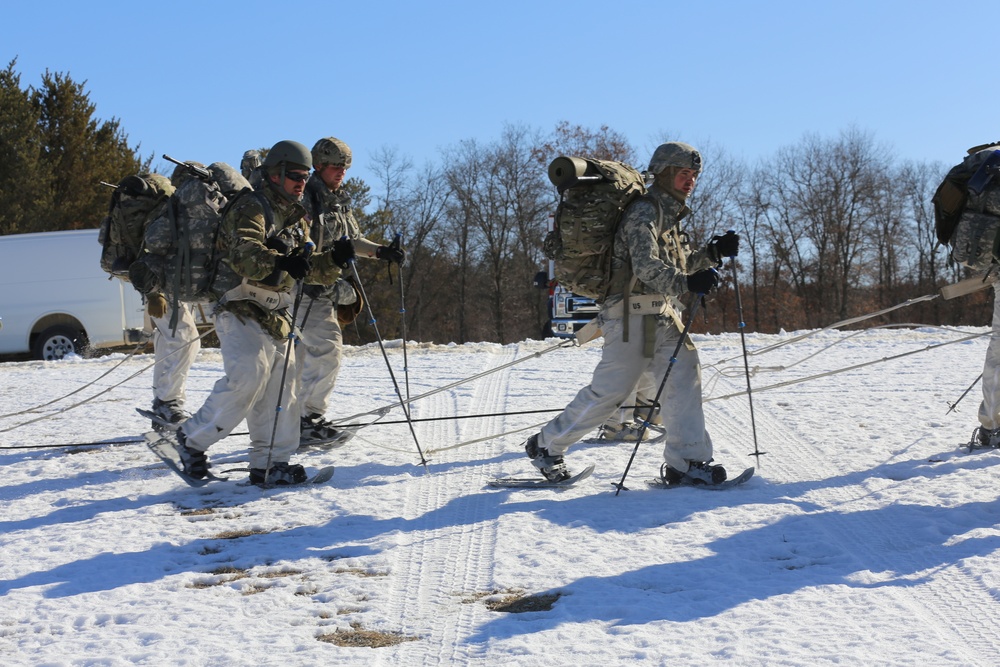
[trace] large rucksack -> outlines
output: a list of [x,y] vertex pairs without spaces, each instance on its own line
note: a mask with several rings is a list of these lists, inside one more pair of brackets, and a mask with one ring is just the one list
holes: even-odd
[[217,240],[226,205],[238,193],[251,186],[236,168],[217,161],[206,168],[186,162],[181,182],[158,216],[149,222],[145,230],[142,255],[132,266],[130,273],[134,285],[144,293],[160,292],[169,300],[176,314],[178,303],[195,303],[212,301],[214,297],[211,289],[217,266]]
[[142,173],[124,178],[114,187],[108,213],[102,221],[98,238],[102,248],[100,263],[102,269],[112,275],[128,281],[128,268],[139,257],[146,225],[160,211],[175,189],[168,178],[159,174]]
[[560,201],[554,216],[554,227],[544,239],[543,250],[546,257],[554,261],[554,276],[562,286],[576,294],[602,301],[607,297],[611,284],[611,253],[615,235],[624,210],[634,200],[646,193],[644,178],[637,170],[620,162],[577,157],[559,157],[550,164],[548,173],[550,179],[560,192]]
[[951,169],[938,187],[932,200],[935,216],[935,231],[939,242],[950,247],[952,259],[962,265],[977,270],[986,268],[993,260],[993,251],[1000,222],[1000,178],[995,177],[1000,168],[1000,144],[987,144],[969,149],[969,155],[960,163]]

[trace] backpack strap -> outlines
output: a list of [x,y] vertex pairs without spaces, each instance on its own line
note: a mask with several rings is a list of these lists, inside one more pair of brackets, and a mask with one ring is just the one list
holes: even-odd
[[320,192],[318,186],[310,187],[315,181],[310,180],[305,189],[305,194],[309,205],[308,206],[309,211],[312,215],[312,226],[317,232],[315,241],[316,245],[314,252],[318,253],[323,251],[325,226],[323,209]]
[[[172,311],[169,325],[172,336],[176,336],[176,330],[179,319],[179,290],[181,278],[181,268],[184,264],[184,255],[190,260],[190,251],[189,247],[182,248],[180,241],[180,232],[178,223],[177,206],[176,200],[171,199],[168,206],[168,218],[170,222],[171,238],[172,247],[177,249],[174,260],[175,264],[172,279],[172,294],[171,305]],[[185,246],[190,245],[185,242]]]

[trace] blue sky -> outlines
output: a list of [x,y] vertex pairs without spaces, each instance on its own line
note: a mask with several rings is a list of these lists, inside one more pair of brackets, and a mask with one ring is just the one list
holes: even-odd
[[182,159],[238,163],[244,150],[291,138],[310,146],[321,136],[339,136],[355,149],[355,167],[348,173],[378,186],[370,167],[372,152],[389,147],[419,165],[440,161],[440,150],[468,139],[486,142],[498,139],[506,122],[549,131],[561,120],[597,129],[603,123],[626,135],[645,159],[664,135],[719,148],[752,164],[812,133],[831,138],[852,126],[871,133],[903,159],[956,163],[970,145],[1000,139],[1000,96],[989,30],[1000,23],[1000,2],[958,2],[851,0],[632,2],[509,0],[505,2],[302,1],[298,2],[55,2],[4,3],[0,40],[1,66],[15,57],[23,85],[38,85],[45,70],[65,73],[85,84],[99,119],[119,118],[132,143],[145,155],[168,153]]

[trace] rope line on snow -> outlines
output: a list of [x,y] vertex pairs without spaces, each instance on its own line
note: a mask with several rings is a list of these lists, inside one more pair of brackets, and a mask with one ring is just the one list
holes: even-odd
[[79,387],[68,394],[61,396],[39,405],[15,412],[6,414],[0,415],[0,419],[4,419],[36,411],[74,395],[96,383],[110,374],[134,356],[141,349],[147,344],[144,340],[133,349],[120,361],[95,379]]
[[[758,392],[781,388],[814,380],[894,360],[919,353],[958,343],[965,342],[992,334],[988,333],[973,334],[951,341],[926,346],[922,348],[901,353],[882,358],[808,376],[753,389]],[[709,402],[717,400],[723,400],[743,395],[747,392],[744,390],[720,396],[705,398],[702,402]]]
[[[0,430],[0,433],[5,433],[27,425],[41,421],[69,411],[86,404],[128,382],[153,367],[158,362],[154,362],[142,368],[120,381],[85,399],[33,419],[28,420]],[[50,401],[42,406],[38,406],[2,417],[15,416],[35,411],[42,407],[50,405],[73,395],[85,388],[91,386],[99,380],[108,374],[104,373],[98,378],[60,398]],[[203,338],[215,329],[209,329],[198,337],[181,346],[176,350],[164,356],[164,359],[183,350],[195,341]],[[126,359],[115,366],[115,368],[119,367]]]
[[[334,425],[343,427],[354,426],[362,428],[380,423],[385,424],[396,422],[380,422],[391,410],[474,381],[532,359],[538,358],[555,350],[581,345],[574,339],[570,339],[512,361],[403,400],[337,420]],[[764,355],[821,333],[874,318],[910,305],[938,298],[938,293],[906,300],[894,306],[840,321],[819,329],[809,331],[786,340],[748,352],[748,356]],[[759,392],[782,388],[890,361],[921,352],[990,335],[986,332],[878,359],[754,389]],[[850,334],[792,363],[779,366],[752,366],[752,374],[784,371],[803,363],[854,337],[875,329],[909,327],[929,328],[947,331],[959,331],[948,327],[907,323],[882,325],[866,328]],[[85,404],[118,387],[155,366],[156,361],[94,395],[54,412],[0,430],[4,433],[63,413]],[[461,442],[445,447],[431,449],[428,453],[442,452],[486,441],[500,438],[544,425],[543,423]],[[42,405],[0,417],[4,418],[32,412],[67,398],[92,385],[122,365],[138,351],[138,347],[127,357],[96,379],[66,395]],[[0,447],[0,449],[34,449],[123,443],[129,440],[91,442],[67,445]],[[737,356],[704,366],[727,378],[734,371],[723,366],[741,357]],[[430,418],[418,421],[505,416],[519,413],[492,413],[494,414]],[[746,394],[746,389],[728,394],[703,398],[705,402],[729,399]],[[347,422],[375,414],[376,419],[364,424],[352,424]],[[383,446],[363,437],[365,442],[390,451],[406,451]],[[209,329],[197,338],[202,339],[214,329]],[[191,341],[171,354],[181,351]],[[715,381],[709,381],[709,385],[714,387]]]

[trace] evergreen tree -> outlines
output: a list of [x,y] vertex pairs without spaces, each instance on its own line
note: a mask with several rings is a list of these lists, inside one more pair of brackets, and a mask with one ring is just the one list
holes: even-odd
[[0,235],[30,231],[24,226],[38,210],[43,199],[43,180],[39,178],[41,174],[40,158],[41,154],[37,112],[31,103],[30,96],[20,85],[20,75],[13,70],[17,59],[11,61],[5,70],[0,71]]
[[116,118],[101,123],[93,118],[95,107],[90,101],[82,83],[76,83],[67,75],[45,71],[41,88],[32,91],[31,100],[37,114],[42,150],[41,161],[46,173],[47,199],[45,213],[26,225],[32,231],[97,227],[105,214],[109,193],[99,185],[100,181],[116,182],[128,175],[148,170],[152,156],[143,161],[128,145],[127,137]]

